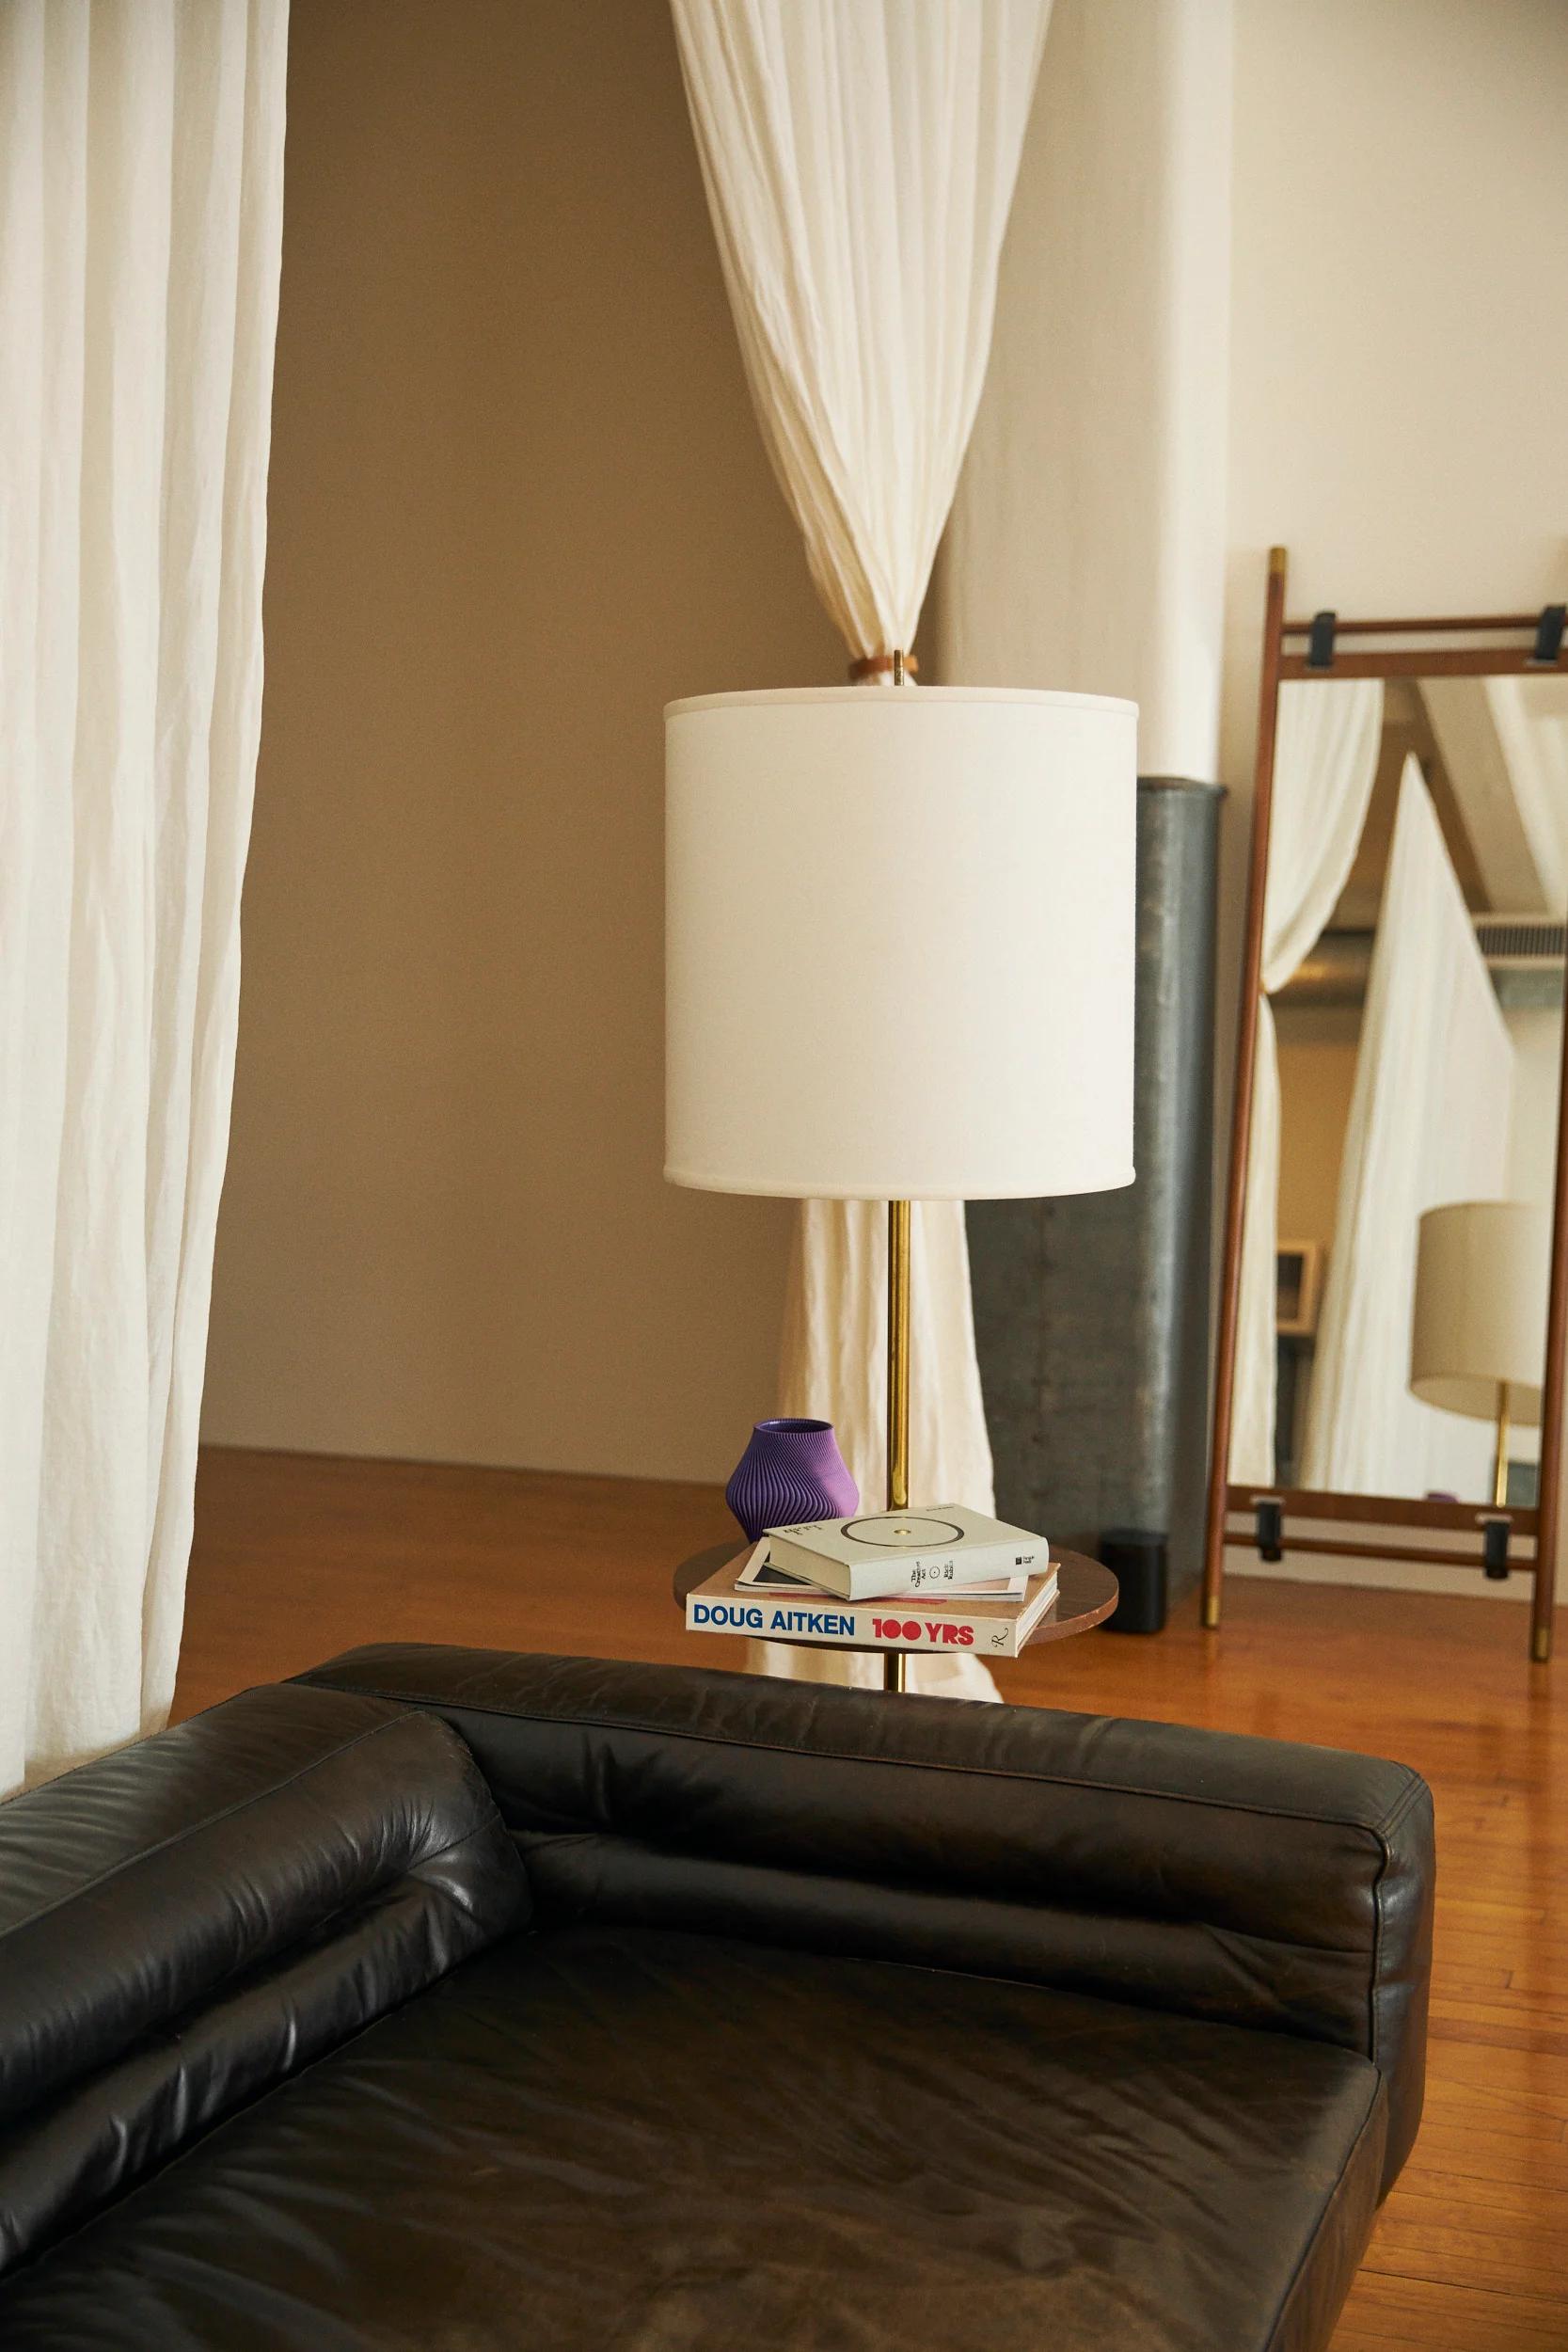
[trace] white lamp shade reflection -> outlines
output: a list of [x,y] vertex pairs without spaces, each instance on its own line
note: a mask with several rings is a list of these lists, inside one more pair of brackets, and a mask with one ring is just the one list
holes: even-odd
[[1495,1419],[1505,1388],[1509,1420],[1519,1425],[1539,1423],[1544,1375],[1551,1232],[1547,1210],[1523,1201],[1488,1200],[1449,1203],[1430,1210],[1420,1218],[1412,1338],[1410,1391],[1425,1403],[1471,1418]]

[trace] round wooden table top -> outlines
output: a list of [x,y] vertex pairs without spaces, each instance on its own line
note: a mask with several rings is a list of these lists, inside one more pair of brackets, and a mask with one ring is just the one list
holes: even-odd
[[[1058,1577],[1057,1596],[1022,1645],[1029,1647],[1083,1634],[1104,1622],[1113,1613],[1118,1600],[1118,1583],[1114,1574],[1101,1564],[1072,1551],[1052,1551]],[[674,1574],[674,1600],[683,1610],[689,1592],[739,1556],[744,1547],[728,1542],[709,1548],[682,1563]],[[852,1649],[874,1655],[899,1655],[899,1645],[799,1642],[800,1646]],[[918,1648],[901,1653],[914,1658],[926,1653]],[[794,1641],[796,1637],[780,1635],[767,1638]]]

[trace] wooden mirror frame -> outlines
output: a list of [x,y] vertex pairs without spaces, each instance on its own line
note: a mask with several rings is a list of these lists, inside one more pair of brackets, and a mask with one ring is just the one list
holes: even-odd
[[[1287,555],[1278,547],[1270,550],[1263,632],[1259,707],[1222,1267],[1200,1621],[1211,1631],[1220,1627],[1227,1518],[1231,1512],[1276,1504],[1281,1519],[1473,1534],[1475,1552],[1407,1542],[1398,1547],[1314,1534],[1289,1536],[1282,1548],[1323,1555],[1434,1564],[1486,1571],[1487,1527],[1505,1545],[1506,1568],[1533,1576],[1529,1655],[1540,1663],[1550,1659],[1555,1596],[1568,1331],[1568,1001],[1564,1007],[1537,1505],[1527,1509],[1304,1489],[1264,1488],[1228,1479],[1241,1269],[1249,1154],[1279,688],[1289,680],[1568,674],[1560,607],[1539,613],[1359,621],[1321,613],[1315,621],[1286,618]],[[1375,641],[1344,651],[1343,639]],[[1424,638],[1465,640],[1422,646]]]

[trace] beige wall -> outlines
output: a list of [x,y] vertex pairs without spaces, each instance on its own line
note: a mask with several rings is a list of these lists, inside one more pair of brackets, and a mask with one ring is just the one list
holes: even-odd
[[1277,540],[1291,549],[1293,611],[1416,612],[1535,609],[1568,587],[1568,442],[1560,415],[1568,358],[1568,8],[1559,0],[1243,0],[1235,8],[1228,628],[1224,768],[1235,785],[1248,782],[1266,548]]
[[[719,1475],[768,1404],[789,1216],[784,1206],[670,1193],[659,1181],[659,705],[673,693],[840,675],[747,405],[684,114],[665,0],[297,0],[292,32],[287,199],[267,596],[268,689],[250,877],[233,1149],[219,1236],[206,1429],[230,1441],[671,1474]],[[1299,607],[1539,603],[1564,587],[1568,460],[1559,393],[1568,373],[1568,9],[1558,0],[1241,0],[1237,7],[1224,775],[1228,783],[1221,1059],[1228,1051],[1264,548],[1291,545]],[[1062,547],[1036,535],[1026,562],[1061,566]],[[1060,0],[1044,75],[1076,12]],[[1039,299],[1016,265],[1003,300]]]
[[231,1158],[219,1234],[205,1431],[229,1442],[682,1476],[721,1475],[770,1401],[790,1209],[672,1191],[661,1183],[661,704],[690,691],[833,679],[842,673],[748,407],[701,190],[664,0],[302,0],[291,30],[286,218],[272,474],[263,739],[244,922],[245,972]]

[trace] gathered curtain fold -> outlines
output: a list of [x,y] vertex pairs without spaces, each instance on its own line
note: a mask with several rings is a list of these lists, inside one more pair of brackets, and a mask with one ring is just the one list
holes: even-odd
[[189,1545],[214,1236],[227,1143],[237,1011],[239,910],[260,723],[265,488],[280,242],[288,0],[12,0],[0,15],[0,1787],[11,1788],[161,1725],[172,1696]]
[[672,0],[695,135],[732,309],[761,428],[822,600],[855,655],[910,648],[979,398],[990,342],[999,257],[1050,11],[1050,0],[969,0],[959,8],[916,0]]
[[1433,1490],[1476,1499],[1486,1492],[1494,1441],[1490,1425],[1429,1406],[1410,1393],[1411,1345],[1419,1216],[1447,1201],[1500,1199],[1506,1194],[1515,1052],[1418,763],[1406,759],[1368,985],[1305,1431],[1302,1482],[1346,1492],[1420,1497]]
[[[770,460],[802,534],[812,580],[855,657],[910,650],[980,395],[990,348],[1000,251],[1050,12],[1050,0],[969,0],[958,8],[913,0],[672,0],[695,136],[749,384]],[[884,1472],[885,1218],[879,1203],[812,1200],[802,1203],[785,1314],[780,1407],[832,1419],[863,1496],[879,1501]],[[921,1202],[913,1214],[911,1469],[916,1500],[991,1504],[992,1474],[975,1349],[962,1204]]]
[[1362,833],[1377,771],[1384,708],[1384,682],[1374,679],[1286,682],[1279,693],[1264,910],[1264,928],[1238,1308],[1230,1478],[1268,1486],[1275,1479],[1277,1208],[1281,1147],[1281,1116],[1277,1041],[1270,997],[1288,983],[1319,939],[1349,878]]

